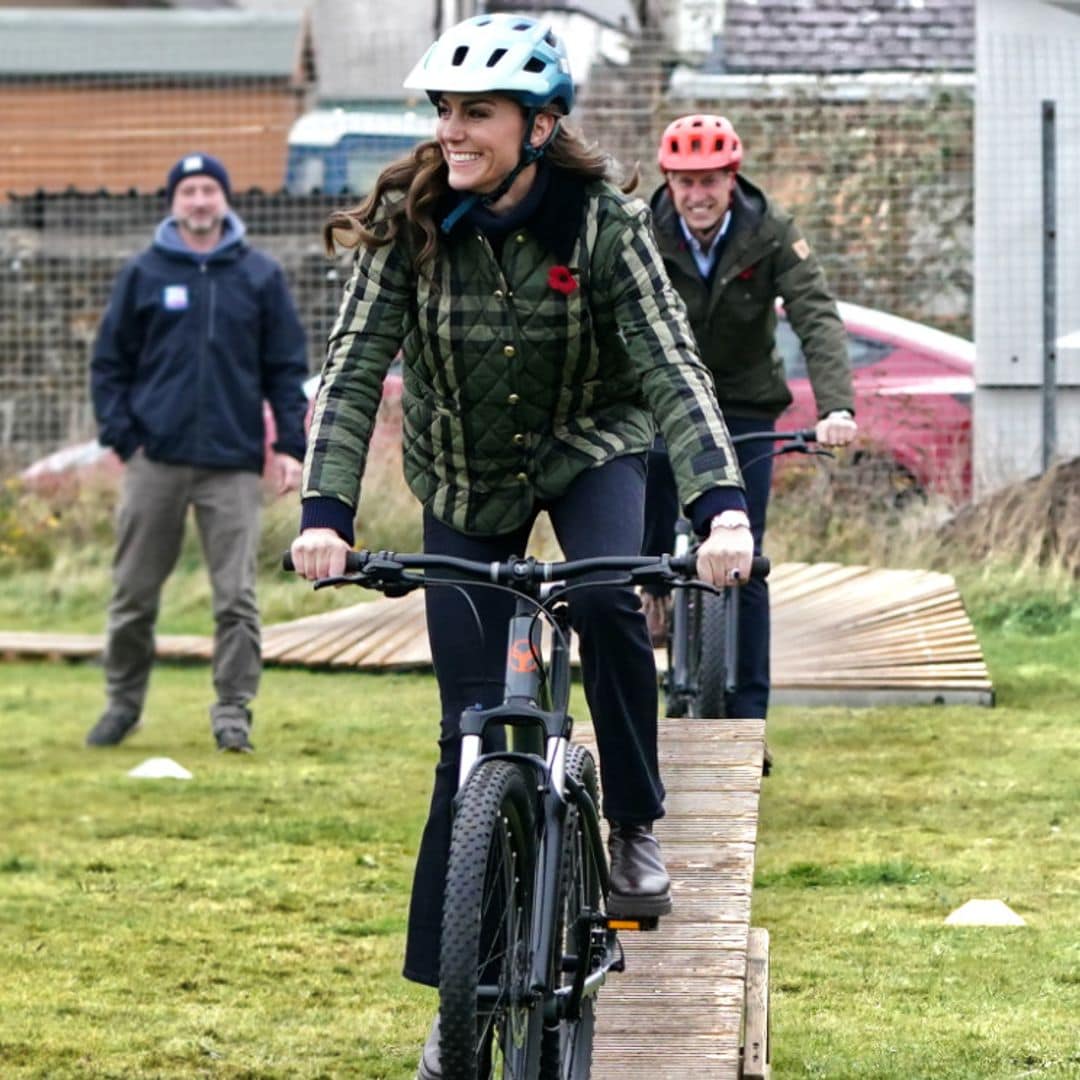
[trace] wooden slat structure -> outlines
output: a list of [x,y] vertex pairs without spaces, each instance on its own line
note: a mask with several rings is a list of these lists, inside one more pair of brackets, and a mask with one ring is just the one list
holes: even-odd
[[[663,919],[657,932],[620,935],[626,955],[626,971],[610,977],[598,1000],[593,1080],[684,1080],[688,1077],[734,1080],[746,1076],[768,1077],[767,990],[761,987],[761,931],[750,930],[751,899],[764,733],[763,721],[709,720],[661,720],[661,764],[667,790],[667,816],[654,826],[673,882],[673,914]],[[756,1048],[742,1053],[744,1025]],[[753,941],[759,954],[756,960],[748,953]]]
[[[786,563],[775,566],[771,575],[773,700],[777,703],[863,705],[906,703],[993,704],[993,689],[975,634],[951,575],[923,570],[878,569],[829,563]],[[263,653],[268,663],[372,669],[409,669],[430,666],[420,593],[400,599],[379,599],[263,628]],[[0,656],[93,656],[101,651],[101,639],[86,635],[0,633]],[[173,658],[209,658],[210,639],[160,637],[158,655]]]

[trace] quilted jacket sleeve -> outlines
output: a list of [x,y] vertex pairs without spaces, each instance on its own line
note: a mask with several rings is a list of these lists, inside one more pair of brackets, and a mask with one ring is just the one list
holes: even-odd
[[415,283],[403,245],[397,242],[373,249],[359,247],[336,321],[331,331],[309,435],[302,488],[305,510],[309,500],[333,499],[355,511],[369,443],[381,397],[383,379],[401,345],[407,329]]
[[684,509],[706,492],[718,487],[742,488],[741,476],[725,423],[715,397],[711,376],[698,354],[683,303],[670,282],[651,232],[648,209],[636,199],[612,212],[622,218],[621,227],[600,226],[596,252],[594,286],[597,302],[611,305],[618,331],[641,385],[642,392],[666,441]]

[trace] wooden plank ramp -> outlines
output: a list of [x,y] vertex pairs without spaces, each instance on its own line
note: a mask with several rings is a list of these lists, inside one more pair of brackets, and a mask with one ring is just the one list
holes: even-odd
[[[771,574],[773,692],[776,703],[862,705],[927,702],[993,704],[993,687],[973,629],[951,575],[932,571],[882,569],[826,563],[782,563]],[[263,628],[263,652],[267,663],[371,669],[412,669],[430,666],[421,593],[398,599],[377,599]],[[0,656],[88,657],[100,653],[101,636],[0,632]],[[210,639],[159,637],[158,655],[178,659],[210,658]]]
[[[718,1080],[768,1075],[767,1018],[767,988],[762,996],[760,963],[749,957],[751,900],[764,737],[764,721],[662,719],[660,723],[661,770],[667,789],[667,815],[654,826],[672,879],[673,911],[655,932],[619,935],[626,955],[626,971],[611,976],[599,996],[592,1080],[685,1080],[690,1076]],[[750,1048],[745,1063],[742,1049],[744,1022],[758,1048]],[[581,731],[581,740],[589,745],[591,731]]]

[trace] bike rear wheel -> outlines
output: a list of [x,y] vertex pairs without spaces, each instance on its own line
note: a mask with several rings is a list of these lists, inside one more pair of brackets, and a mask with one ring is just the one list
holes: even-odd
[[725,689],[727,680],[726,657],[727,630],[726,625],[726,596],[697,590],[692,598],[691,635],[698,643],[691,651],[697,662],[697,675],[693,681],[697,688],[696,701],[692,703],[690,715],[697,718],[722,718],[727,715]]
[[[580,811],[572,803],[568,806],[564,829],[559,902],[549,986],[555,990],[571,986],[579,964],[588,962],[587,958],[580,955],[575,927],[582,912],[597,912],[601,906],[601,886],[596,866],[590,855]],[[540,1075],[541,1080],[588,1080],[591,1068],[595,1017],[595,997],[586,997],[581,1001],[580,1015],[574,1019],[563,1018],[554,1025],[544,1026]],[[581,745],[571,745],[567,757],[566,773],[585,789],[595,806],[599,809],[599,794],[595,762],[588,750]]]
[[528,996],[535,851],[534,813],[531,796],[521,769],[509,761],[490,761],[476,767],[461,795],[453,826],[446,884],[440,958],[440,1052],[444,1075],[450,1080],[497,1077],[512,1080],[536,1074],[543,1025],[542,1004]]

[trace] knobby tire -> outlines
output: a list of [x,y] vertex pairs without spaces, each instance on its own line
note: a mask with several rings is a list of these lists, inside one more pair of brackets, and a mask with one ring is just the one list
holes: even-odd
[[721,719],[727,715],[725,695],[726,669],[725,661],[726,647],[726,596],[700,591],[692,598],[697,610],[691,621],[692,632],[696,628],[697,648],[690,650],[698,656],[698,666],[696,684],[698,689],[697,700],[691,712],[695,718]]
[[[576,965],[585,960],[578,957],[574,929],[579,914],[584,910],[597,911],[601,908],[600,882],[596,866],[590,856],[581,816],[573,803],[568,805],[564,829],[559,903],[550,978],[551,988],[568,987],[573,981]],[[587,997],[582,1000],[580,1017],[574,1020],[563,1019],[556,1026],[544,1026],[540,1074],[540,1080],[588,1080],[591,1068],[595,1019],[596,997]],[[600,805],[595,761],[584,746],[572,745],[567,754],[567,774],[582,785],[598,810]]]
[[[446,884],[440,958],[441,1061],[445,1080],[524,1080],[539,1061],[543,1019],[542,1004],[527,998],[534,881],[535,839],[533,803],[522,770],[511,762],[493,761],[480,764],[471,775],[461,796],[453,826]],[[493,1003],[478,1000],[478,986],[499,987],[499,996]]]

